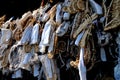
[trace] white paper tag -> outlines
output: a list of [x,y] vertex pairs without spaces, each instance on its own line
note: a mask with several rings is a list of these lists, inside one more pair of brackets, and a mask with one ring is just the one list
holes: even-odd
[[106,56],[106,55],[105,51],[103,47],[101,47],[100,50],[100,56],[102,61],[107,61]]
[[19,70],[17,70],[15,74],[16,76],[16,78],[22,78],[22,72],[20,68]]
[[34,74],[33,72],[34,77],[37,77],[39,74],[39,68],[40,68],[39,64],[34,64]]

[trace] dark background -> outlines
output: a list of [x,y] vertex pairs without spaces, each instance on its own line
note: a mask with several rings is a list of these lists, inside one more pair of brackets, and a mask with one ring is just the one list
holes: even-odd
[[[9,18],[14,16],[15,18],[20,17],[26,12],[30,10],[31,11],[35,10],[35,9],[39,8],[42,0],[0,0],[0,17],[4,15],[8,16],[7,17],[8,20]],[[56,3],[58,2],[65,1],[63,0],[53,0],[55,4]],[[95,0],[97,3],[101,4],[102,2],[102,0]],[[45,3],[49,1],[50,0],[44,0]],[[106,4],[107,3],[110,3],[108,2],[112,0],[107,0]]]
[[22,15],[23,14],[28,11],[30,11],[28,10],[32,11],[40,7],[41,0],[0,0],[0,17],[4,15],[6,15],[8,19],[9,18],[13,16],[16,17],[21,17]]

